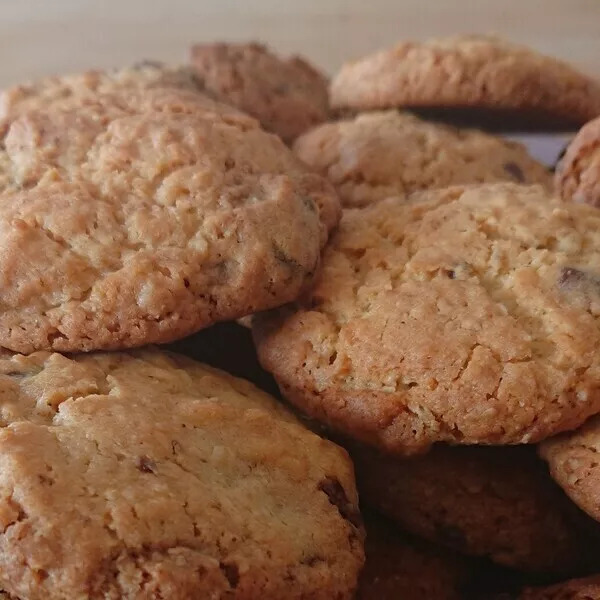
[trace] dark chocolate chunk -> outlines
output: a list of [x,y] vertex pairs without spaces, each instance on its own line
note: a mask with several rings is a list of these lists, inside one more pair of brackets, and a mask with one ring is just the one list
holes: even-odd
[[512,162],[508,162],[503,165],[504,169],[512,178],[521,183],[525,182],[525,178],[524,174],[522,170],[516,163]]
[[147,456],[139,456],[137,463],[137,467],[141,472],[154,474],[156,471],[156,462]]
[[318,489],[327,495],[331,504],[336,506],[341,516],[357,528],[361,527],[362,520],[358,511],[348,499],[345,491],[338,479],[331,477],[327,477],[319,483]]

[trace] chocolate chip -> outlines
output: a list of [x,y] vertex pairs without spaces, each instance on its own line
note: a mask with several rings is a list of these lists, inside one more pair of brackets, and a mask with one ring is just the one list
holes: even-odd
[[458,549],[463,549],[466,547],[467,543],[464,533],[461,529],[453,525],[441,523],[437,523],[435,527],[435,532],[436,538],[443,544]]
[[522,183],[525,182],[525,178],[524,174],[522,170],[516,163],[512,162],[508,162],[503,165],[504,170],[515,180]]
[[578,269],[571,267],[563,267],[560,272],[558,280],[558,284],[563,287],[569,286],[576,285],[586,280],[588,276],[582,271]]
[[361,519],[360,514],[356,508],[348,499],[345,491],[339,480],[333,477],[327,477],[319,483],[318,489],[327,495],[331,504],[336,506],[341,516],[357,528],[361,526]]
[[139,456],[137,463],[137,467],[141,472],[154,474],[156,471],[156,463],[152,459],[147,456]]
[[222,562],[218,565],[229,583],[230,588],[235,589],[239,582],[239,569],[235,563],[224,563]]
[[284,251],[277,245],[273,242],[272,247],[275,258],[280,262],[284,264],[288,267],[293,271],[303,271],[302,266],[294,259],[286,255]]
[[303,203],[307,209],[314,213],[318,212],[317,211],[317,207],[314,200],[310,197],[306,196],[302,196],[302,199]]
[[306,566],[312,567],[321,562],[324,562],[325,559],[322,556],[318,555],[310,555],[301,559],[301,564],[308,565]]

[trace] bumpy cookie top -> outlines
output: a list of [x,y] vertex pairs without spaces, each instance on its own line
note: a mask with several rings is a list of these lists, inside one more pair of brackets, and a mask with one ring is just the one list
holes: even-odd
[[271,398],[248,383],[176,355],[147,351],[135,353],[90,354],[68,358],[59,354],[3,355],[0,361],[0,530],[0,588],[15,596],[35,600],[86,598],[246,598],[350,598],[362,561],[362,536],[351,464],[343,450],[309,432]]
[[538,112],[574,124],[580,124],[600,114],[600,84],[559,60],[542,55],[531,49],[491,36],[472,35],[434,39],[423,42],[405,42],[344,65],[331,84],[330,99],[333,108],[372,109],[402,106],[427,107],[471,107]]
[[27,111],[6,123],[0,153],[0,346],[27,353],[40,348],[65,351],[128,347],[172,340],[220,320],[237,317],[292,300],[312,278],[329,228],[337,222],[340,204],[328,181],[307,171],[278,138],[262,131],[255,120],[210,101],[197,93],[169,88],[132,89],[51,103],[47,108]]
[[92,70],[80,73],[48,77],[35,81],[10,87],[0,92],[0,120],[13,119],[31,110],[43,109],[56,102],[64,103],[68,98],[75,102],[81,102],[86,99],[94,100],[97,95],[113,92],[117,89],[140,90],[158,88],[176,88],[193,92],[205,92],[191,67],[179,66],[172,66],[153,61],[144,61],[131,66],[110,70]]
[[550,478],[543,462],[537,458],[533,447],[456,447],[438,446],[425,455],[403,460],[382,454],[364,446],[355,444],[348,446],[355,465],[361,501],[387,515],[405,530],[466,554],[488,557],[500,564],[526,571],[569,576],[585,565],[592,551],[586,534],[591,522],[577,510]]
[[540,445],[540,454],[548,462],[551,474],[573,500],[585,511],[595,519],[600,521],[600,465],[598,461],[598,455],[600,451],[600,417],[595,417],[587,422],[578,430],[564,434],[548,440]]
[[361,114],[354,119],[324,124],[315,128],[298,138],[294,145],[295,152],[306,164],[327,177],[335,186],[344,205],[349,207],[364,206],[382,198],[395,195],[405,195],[421,189],[445,187],[456,184],[513,181],[519,183],[540,183],[550,188],[552,184],[549,172],[529,155],[523,145],[474,130],[461,130],[439,124],[424,121],[410,114],[389,111]]
[[361,575],[356,600],[392,600],[418,598],[430,600],[460,600],[465,597],[461,590],[468,578],[468,569],[465,561],[442,549],[431,547],[420,540],[415,540],[401,533],[388,521],[372,513],[366,513],[365,518],[367,533],[365,548],[366,554],[366,563]]
[[564,156],[557,166],[555,177],[555,185],[563,199],[576,202],[587,203],[600,208],[600,117],[586,124],[575,137],[568,147]]
[[277,377],[284,394],[311,415],[355,437],[401,454],[423,451],[436,441],[469,444],[531,443],[563,430],[573,429],[600,409],[600,211],[591,207],[564,203],[547,195],[541,187],[506,183],[428,191],[409,200],[391,198],[362,209],[347,210],[324,256],[322,273],[314,290],[293,308],[271,312],[253,321],[260,362]]
[[277,57],[264,46],[256,43],[238,44],[217,43],[194,45],[191,50],[191,62],[202,85],[221,99],[256,117],[266,129],[278,134],[284,141],[290,142],[303,132],[312,126],[326,120],[328,115],[328,100],[327,81],[324,75],[303,59],[295,56],[285,59]]
[[585,578],[576,579],[548,587],[540,588],[527,588],[518,596],[518,600],[594,600],[600,597],[600,576],[593,576]]

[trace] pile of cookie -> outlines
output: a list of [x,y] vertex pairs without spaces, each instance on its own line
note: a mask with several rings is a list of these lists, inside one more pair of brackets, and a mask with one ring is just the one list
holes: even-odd
[[[189,65],[169,66],[148,61],[126,68],[53,77],[7,89],[1,93],[0,194],[0,597],[13,600],[136,599],[404,599],[517,598],[522,600],[600,598],[600,363],[600,119],[600,84],[556,60],[492,37],[471,36],[402,44],[345,65],[331,81],[301,58],[282,59],[260,44],[201,44],[193,47]],[[521,145],[492,132],[499,125],[553,130],[580,130],[553,173]]]

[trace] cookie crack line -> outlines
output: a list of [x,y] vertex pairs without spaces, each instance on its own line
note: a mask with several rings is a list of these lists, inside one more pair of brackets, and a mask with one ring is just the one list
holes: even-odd
[[[596,381],[594,339],[600,341],[597,310],[593,307],[596,263],[600,269],[600,258],[593,244],[597,215],[587,207],[559,203],[540,187],[490,183],[484,186],[463,186],[417,194],[407,200],[392,197],[362,209],[348,209],[326,252],[315,290],[288,311],[275,311],[253,321],[260,360],[272,372],[291,402],[334,427],[397,454],[423,451],[435,441],[465,444],[529,444],[574,427],[600,410],[600,381]],[[588,274],[577,278],[568,297],[560,275],[568,264],[578,264]]]

